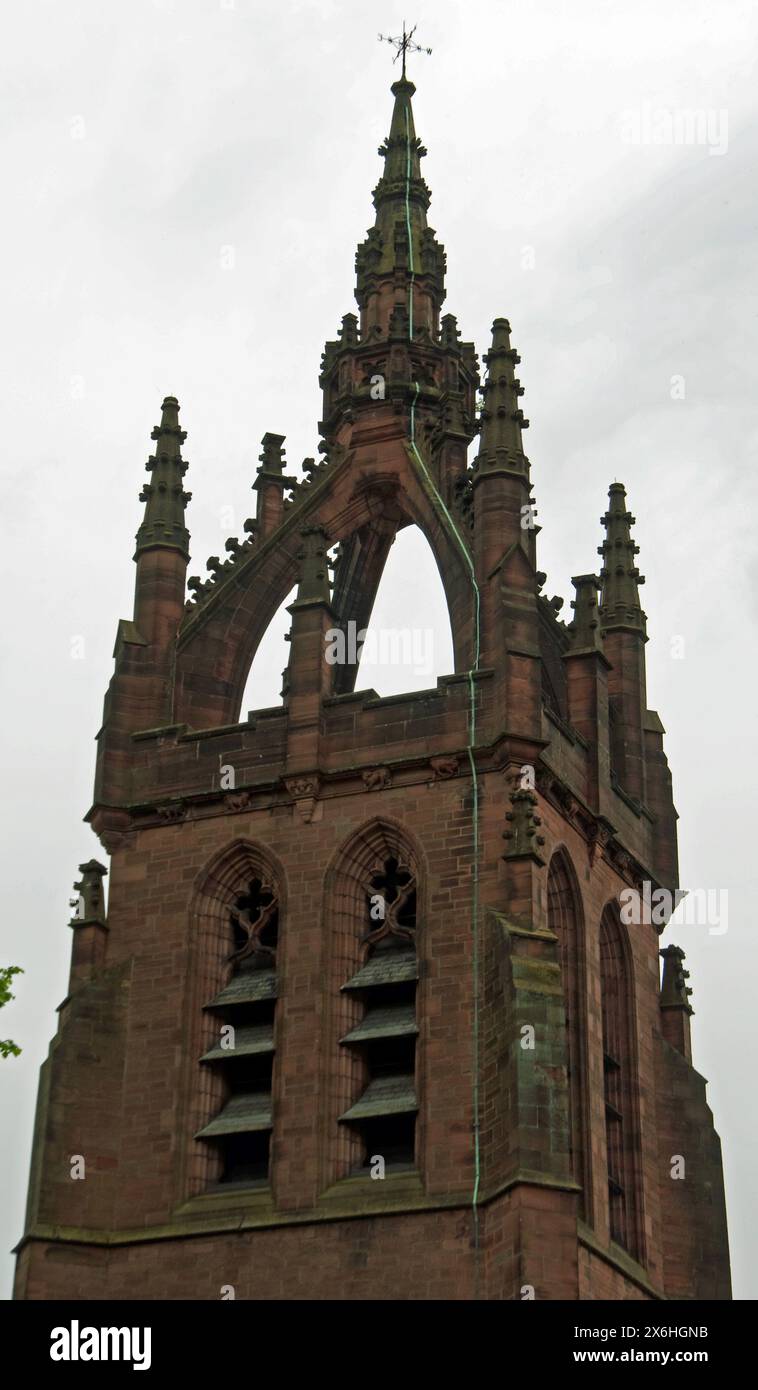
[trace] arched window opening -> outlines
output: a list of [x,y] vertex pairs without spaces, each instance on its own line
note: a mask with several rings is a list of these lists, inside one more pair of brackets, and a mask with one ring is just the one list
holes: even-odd
[[566,1016],[566,1046],[569,1098],[569,1145],[572,1176],[582,1189],[579,1201],[580,1215],[586,1215],[586,1176],[584,1027],[582,1001],[582,964],[579,911],[575,886],[564,854],[558,852],[551,860],[548,876],[548,927],[557,937]]
[[395,840],[390,846],[381,828],[375,828],[374,839],[384,839],[383,854],[353,867],[354,874],[342,895],[353,940],[346,952],[354,973],[340,986],[350,1024],[338,1041],[349,1062],[346,1079],[348,1099],[352,1101],[338,1119],[348,1145],[343,1172],[366,1173],[381,1159],[384,1171],[414,1168],[417,1164],[417,994],[418,964],[416,946],[417,912],[417,872],[411,859]]
[[620,924],[614,911],[609,907],[604,911],[600,927],[600,973],[601,989],[609,1215],[610,1237],[636,1258],[640,1258],[640,1236],[637,1187],[638,1183],[635,1084],[633,1069],[629,967]]
[[213,1073],[213,1088],[222,1108],[195,1136],[209,1144],[215,1153],[215,1178],[221,1187],[266,1185],[269,1181],[270,1145],[273,1123],[273,1073],[275,1049],[275,1015],[277,995],[277,954],[279,919],[279,894],[273,878],[256,865],[254,871],[238,877],[236,887],[224,886],[221,914],[226,926],[221,936],[225,982],[220,990],[204,1007],[214,1020],[213,1043],[201,1058],[201,1065]]
[[359,633],[360,657],[355,689],[373,689],[382,697],[435,687],[437,678],[455,671],[450,620],[442,581],[430,546],[418,526],[408,526],[397,533],[380,581],[368,626]]
[[240,723],[248,720],[252,713],[282,705],[286,689],[290,650],[288,640],[291,624],[291,616],[287,609],[297,595],[294,587],[276,612],[259,643],[248,674],[239,714]]

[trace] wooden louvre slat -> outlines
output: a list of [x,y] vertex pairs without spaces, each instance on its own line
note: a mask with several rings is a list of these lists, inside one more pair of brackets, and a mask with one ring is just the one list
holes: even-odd
[[234,1047],[224,1046],[219,1042],[206,1052],[201,1058],[201,1062],[231,1061],[240,1057],[270,1053],[274,1052],[273,1023],[257,1025],[248,1025],[234,1028]]
[[234,1095],[220,1113],[195,1135],[195,1138],[209,1138],[248,1132],[264,1131],[272,1128],[272,1100],[269,1092]]
[[224,1008],[232,1005],[250,1003],[277,998],[277,979],[276,972],[272,970],[260,970],[258,971],[242,971],[233,977],[221,992],[204,1007],[209,1010]]
[[416,1097],[413,1077],[409,1075],[396,1075],[376,1078],[372,1081],[358,1101],[340,1117],[340,1122],[347,1122],[395,1114],[410,1113],[418,1110],[418,1102]]
[[415,1007],[412,1003],[369,1010],[359,1024],[340,1040],[343,1043],[365,1042],[370,1040],[391,1037],[415,1035],[419,1032],[416,1020]]
[[418,980],[418,963],[415,950],[399,950],[381,952],[377,951],[353,977],[341,989],[346,990],[357,990]]

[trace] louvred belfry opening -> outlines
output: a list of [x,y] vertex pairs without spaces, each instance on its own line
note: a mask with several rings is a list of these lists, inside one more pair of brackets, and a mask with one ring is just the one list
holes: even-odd
[[379,1158],[392,1168],[412,1167],[415,1160],[417,1098],[416,1087],[416,1041],[418,1030],[416,1007],[418,968],[416,949],[416,876],[396,857],[390,856],[370,874],[365,890],[366,914],[362,943],[362,967],[343,987],[359,998],[362,1011],[359,1022],[341,1039],[340,1045],[354,1049],[362,1060],[364,1088],[355,1103],[340,1117],[340,1122],[350,1126],[360,1141],[359,1169],[369,1166]]
[[225,1100],[221,1110],[196,1135],[216,1147],[220,1161],[219,1183],[251,1185],[268,1182],[273,1114],[272,1088],[275,1014],[278,991],[277,957],[279,905],[276,889],[254,875],[243,891],[235,895],[228,915],[233,948],[226,960],[232,971],[222,991],[205,1006],[219,1022],[219,1040],[201,1057],[201,1064],[213,1067],[223,1080]]

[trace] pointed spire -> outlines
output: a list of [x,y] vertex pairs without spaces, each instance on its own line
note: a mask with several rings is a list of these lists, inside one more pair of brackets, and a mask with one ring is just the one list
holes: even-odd
[[[392,187],[399,180],[402,184],[402,195],[404,200],[406,179],[410,177],[411,183],[421,185],[420,159],[427,153],[416,134],[412,104],[412,98],[416,90],[415,85],[404,76],[392,84],[391,91],[395,98],[389,134],[378,151],[385,159],[384,172],[373,198],[377,209],[383,200],[392,195]],[[419,199],[428,208],[430,197],[426,189],[426,196]],[[417,195],[422,192],[419,186],[414,191]]]
[[646,635],[646,617],[640,605],[639,586],[645,582],[635,565],[635,557],[640,548],[632,540],[630,530],[636,519],[627,509],[625,487],[615,481],[609,488],[609,509],[600,520],[606,529],[606,539],[598,551],[604,562],[601,570],[602,592],[600,615],[603,630],[628,629]]
[[519,398],[524,392],[513,370],[521,360],[519,354],[510,345],[510,324],[506,318],[498,318],[493,322],[491,350],[483,356],[488,370],[482,390],[484,401],[481,411],[481,435],[479,452],[475,467],[482,472],[495,468],[515,473],[529,479],[529,464],[522,447],[522,432],[529,424],[519,406]]
[[147,462],[146,469],[151,475],[150,482],[145,484],[140,494],[140,500],[146,503],[144,518],[138,532],[135,559],[145,550],[157,548],[178,549],[185,559],[189,560],[189,533],[185,525],[185,508],[192,494],[184,491],[182,480],[188,466],[181,456],[181,447],[186,438],[186,432],[180,428],[178,421],[179,404],[175,397],[169,396],[163,400],[161,424],[153,429],[151,437],[156,443],[156,452]]
[[598,598],[600,583],[596,575],[582,575],[571,578],[577,595],[570,605],[574,611],[574,617],[568,628],[571,639],[569,650],[571,654],[594,652],[602,653],[603,645],[599,619]]
[[429,189],[421,175],[420,160],[427,153],[416,134],[412,105],[415,85],[403,76],[391,86],[394,102],[389,135],[378,151],[384,160],[384,170],[372,196],[376,212],[375,222],[356,254],[356,297],[362,312],[362,333],[377,326],[384,331],[393,302],[397,302],[395,281],[380,313],[376,305],[367,321],[366,311],[369,297],[377,293],[382,282],[402,271],[417,285],[417,304],[412,315],[413,336],[423,328],[436,331],[440,306],[444,299],[445,252],[426,222],[431,197]]

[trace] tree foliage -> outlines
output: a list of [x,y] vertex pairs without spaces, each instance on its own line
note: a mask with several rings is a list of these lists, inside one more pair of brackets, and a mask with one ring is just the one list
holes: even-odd
[[[10,987],[13,976],[23,972],[22,968],[17,966],[0,967],[0,1009],[14,997]],[[0,1057],[6,1058],[11,1055],[18,1056],[21,1050],[11,1039],[0,1039]]]

